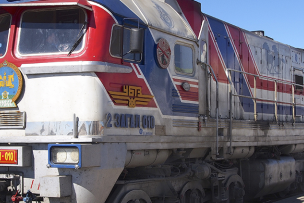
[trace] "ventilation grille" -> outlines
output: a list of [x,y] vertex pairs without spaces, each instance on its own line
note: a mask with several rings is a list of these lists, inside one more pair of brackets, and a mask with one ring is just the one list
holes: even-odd
[[15,111],[0,111],[0,129],[7,128],[24,128],[25,126],[25,112]]

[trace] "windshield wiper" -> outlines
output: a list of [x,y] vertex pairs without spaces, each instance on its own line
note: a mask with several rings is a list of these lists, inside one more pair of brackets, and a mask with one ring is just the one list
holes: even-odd
[[71,54],[77,47],[82,40],[83,37],[86,32],[87,29],[86,28],[87,22],[85,21],[80,31],[77,36],[79,36],[73,45],[67,56],[70,56]]

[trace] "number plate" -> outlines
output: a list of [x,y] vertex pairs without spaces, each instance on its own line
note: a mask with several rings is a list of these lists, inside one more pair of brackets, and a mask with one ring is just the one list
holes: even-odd
[[12,150],[0,149],[0,164],[18,164],[18,150]]

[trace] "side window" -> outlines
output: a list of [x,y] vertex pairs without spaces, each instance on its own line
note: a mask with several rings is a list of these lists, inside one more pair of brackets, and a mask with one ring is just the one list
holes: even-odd
[[[143,34],[143,30],[141,28],[139,31],[131,28],[124,27],[120,25],[114,25],[112,29],[112,34],[111,38],[110,51],[111,55],[115,57],[122,58],[125,60],[140,62],[142,59]],[[136,41],[137,41],[137,44],[132,43]],[[134,44],[136,47],[135,49]],[[142,48],[137,48],[140,47]]]
[[193,51],[191,47],[182,45],[180,44],[176,44],[174,48],[174,55],[175,69],[178,73],[185,74],[191,74],[194,72],[193,63]]
[[298,90],[303,90],[303,76],[297,75],[295,75],[295,89]]
[[10,25],[11,17],[9,14],[3,14],[5,15],[0,15],[0,57],[4,56],[7,48],[8,41],[8,37]]

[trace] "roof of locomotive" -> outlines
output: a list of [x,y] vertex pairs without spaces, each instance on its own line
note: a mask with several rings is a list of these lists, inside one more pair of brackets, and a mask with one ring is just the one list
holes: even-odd
[[304,51],[304,49],[295,47],[292,46],[276,40],[270,37],[265,35],[265,31],[261,30],[251,31],[244,29],[238,26],[232,24],[223,20],[217,18],[204,13],[201,13],[204,15],[210,18],[212,18],[216,20],[231,26],[237,28],[250,35],[257,37],[262,38],[267,41],[279,44],[283,46],[287,46],[293,49],[295,49],[302,52]]
[[[140,19],[140,23],[146,25],[151,28],[155,29],[178,36],[184,38],[195,41],[197,40],[197,38],[188,22],[175,10],[168,4],[158,0],[132,0],[134,1],[126,0],[93,0],[98,3],[104,6],[109,10],[115,15],[121,19]],[[0,6],[35,6],[68,5],[77,5],[83,7],[87,9],[91,9],[90,1],[84,0],[19,0],[0,0]]]
[[146,1],[138,0],[132,0],[134,1],[126,0],[93,0],[96,2],[100,3],[109,9],[113,13],[118,16],[122,18],[139,18],[141,23],[146,25],[151,28],[159,30],[185,38],[196,41],[197,39],[191,27],[185,19],[175,10],[168,4],[162,1],[158,0],[144,0]]

